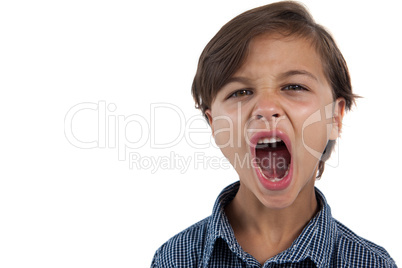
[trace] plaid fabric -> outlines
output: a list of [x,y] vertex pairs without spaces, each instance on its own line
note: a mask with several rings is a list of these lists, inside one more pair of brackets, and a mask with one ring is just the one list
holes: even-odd
[[243,250],[236,240],[232,229],[224,212],[224,207],[233,199],[239,188],[239,181],[223,189],[215,204],[212,215],[190,227],[172,238],[160,247],[156,252],[150,267],[186,267],[228,267],[232,268],[243,267],[352,267],[397,267],[393,260],[383,248],[358,236],[332,217],[330,208],[323,194],[316,188],[316,194],[322,205],[322,209],[317,214],[308,224],[299,236],[288,249],[269,259],[261,266],[255,258]]

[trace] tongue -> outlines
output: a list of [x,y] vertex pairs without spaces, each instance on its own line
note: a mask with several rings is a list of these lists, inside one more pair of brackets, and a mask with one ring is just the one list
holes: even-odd
[[285,176],[287,170],[290,163],[290,155],[285,145],[274,148],[268,148],[256,149],[256,155],[257,161],[264,175],[268,178],[273,179],[277,178],[279,179]]

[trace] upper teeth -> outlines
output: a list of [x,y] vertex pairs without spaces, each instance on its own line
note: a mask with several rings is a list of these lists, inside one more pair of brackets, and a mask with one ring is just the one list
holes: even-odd
[[270,137],[272,138],[262,138],[258,140],[257,144],[262,144],[273,143],[279,142],[283,141],[279,138],[275,137]]

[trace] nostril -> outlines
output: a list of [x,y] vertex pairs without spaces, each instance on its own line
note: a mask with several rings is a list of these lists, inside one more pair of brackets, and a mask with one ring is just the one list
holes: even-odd
[[[258,113],[255,117],[257,118],[255,119],[261,119],[265,117],[259,114]],[[277,118],[281,117],[280,116],[277,112],[276,114],[273,114],[272,117]]]

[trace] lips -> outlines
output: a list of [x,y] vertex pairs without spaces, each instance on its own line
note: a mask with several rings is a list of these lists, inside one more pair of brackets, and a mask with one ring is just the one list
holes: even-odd
[[290,185],[292,179],[293,169],[291,151],[291,143],[289,137],[283,132],[279,130],[275,130],[273,131],[259,132],[253,135],[250,141],[251,143],[250,147],[252,156],[252,165],[262,186],[269,190],[282,190],[286,188]]

